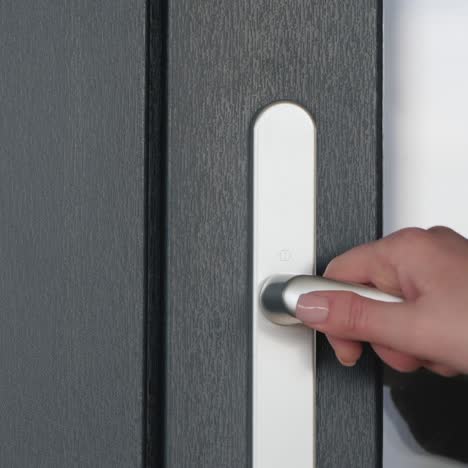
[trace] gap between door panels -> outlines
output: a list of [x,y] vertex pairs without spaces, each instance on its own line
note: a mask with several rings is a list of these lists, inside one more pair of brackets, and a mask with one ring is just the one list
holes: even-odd
[[145,38],[146,44],[146,132],[146,166],[145,189],[146,199],[145,240],[146,276],[145,281],[146,307],[145,338],[145,372],[143,385],[144,393],[144,444],[142,448],[144,456],[144,466],[148,468],[165,467],[164,443],[165,411],[165,294],[166,216],[166,160],[167,102],[166,98],[167,26],[167,0],[146,0],[147,17]]

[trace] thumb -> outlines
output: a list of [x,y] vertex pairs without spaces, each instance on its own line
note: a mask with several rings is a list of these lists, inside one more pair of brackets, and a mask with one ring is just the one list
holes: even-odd
[[321,291],[301,295],[298,301],[296,311],[296,317],[310,327],[338,338],[356,341],[364,341],[416,355],[420,353],[422,343],[418,344],[415,340],[416,321],[418,314],[414,313],[415,305],[409,302],[397,303],[382,302],[369,299],[354,293],[335,291]]

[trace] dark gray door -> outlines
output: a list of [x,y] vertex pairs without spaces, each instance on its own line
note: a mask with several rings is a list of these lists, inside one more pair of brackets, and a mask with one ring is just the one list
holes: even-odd
[[[196,2],[188,1],[168,1],[165,75],[167,90],[165,106],[166,164],[166,242],[164,280],[165,381],[163,454],[166,467],[247,467],[251,464],[250,339],[252,309],[250,300],[251,196],[251,157],[249,133],[255,113],[273,101],[286,99],[301,103],[316,119],[318,143],[317,253],[319,273],[334,256],[352,246],[380,236],[381,104],[381,3],[374,0],[291,0],[280,2],[219,0]],[[318,352],[317,463],[319,467],[376,467],[381,463],[381,403],[380,370],[373,355],[368,354],[354,371],[339,366],[325,340],[320,338]],[[150,352],[150,359],[159,359],[155,353]]]
[[0,466],[7,468],[140,467],[144,465],[145,375],[145,84],[145,34],[146,8],[144,0],[59,0],[35,0],[27,1],[1,0],[0,5]]
[[[299,103],[316,117],[318,142],[317,254],[319,274],[333,256],[356,244],[376,238],[380,235],[381,107],[381,2],[377,0],[287,0],[280,2],[237,0],[25,1],[0,1],[0,465],[7,467],[251,467],[251,293],[250,289],[251,221],[251,157],[249,135],[254,115],[268,104],[285,98]],[[381,463],[381,397],[379,365],[369,353],[353,371],[339,367],[325,339],[319,338],[317,367],[317,466],[322,467],[376,467]]]

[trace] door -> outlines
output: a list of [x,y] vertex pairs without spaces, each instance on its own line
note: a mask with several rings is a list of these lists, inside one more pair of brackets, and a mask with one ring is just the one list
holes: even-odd
[[[315,265],[320,274],[334,256],[353,246],[377,238],[381,233],[381,63],[382,9],[380,0],[285,0],[281,2],[242,0],[63,1],[5,2],[0,3],[0,97],[2,105],[0,132],[1,251],[0,404],[2,411],[0,465],[11,467],[256,467],[253,416],[255,368],[253,364],[253,162],[252,131],[257,115],[272,103],[285,100],[299,106],[313,118],[316,134]],[[310,447],[317,467],[375,467],[381,465],[381,380],[379,363],[369,351],[353,370],[340,367],[324,337],[317,336],[313,404],[315,419]],[[293,420],[284,430],[297,431]]]
[[[354,245],[377,238],[381,231],[381,7],[378,1],[305,0],[270,3],[245,1],[167,2],[163,66],[152,68],[151,80],[165,79],[162,128],[165,138],[165,263],[162,272],[163,315],[149,334],[156,337],[148,355],[152,364],[159,363],[159,326],[165,335],[164,366],[157,375],[164,380],[164,430],[158,450],[152,445],[153,460],[163,458],[165,467],[229,467],[256,466],[252,416],[253,361],[252,338],[252,266],[253,158],[250,135],[257,114],[273,102],[285,100],[300,104],[315,120],[317,144],[316,237],[317,269],[320,274],[334,256]],[[341,368],[323,337],[318,337],[316,380],[316,462],[318,467],[375,467],[381,464],[381,392],[380,369],[375,357],[368,353],[355,370]],[[154,116],[159,115],[159,99],[149,100]],[[152,61],[159,65],[161,49],[153,47]],[[150,24],[151,37],[157,44],[160,38]],[[158,412],[152,419],[154,427],[159,423]],[[285,430],[294,431],[293,421]]]

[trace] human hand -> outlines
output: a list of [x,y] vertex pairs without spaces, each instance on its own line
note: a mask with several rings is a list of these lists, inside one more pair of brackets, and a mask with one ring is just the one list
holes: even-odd
[[332,260],[324,273],[325,277],[341,281],[373,285],[380,290],[404,298],[403,303],[388,303],[371,300],[349,292],[315,292],[302,295],[298,301],[296,315],[306,325],[326,335],[340,362],[348,366],[354,365],[362,354],[362,342],[369,342],[379,357],[391,367],[402,372],[411,372],[422,367],[445,376],[453,376],[459,373],[468,373],[468,240],[448,228],[435,227],[428,230],[413,228],[404,229],[380,240],[354,248]]

